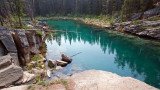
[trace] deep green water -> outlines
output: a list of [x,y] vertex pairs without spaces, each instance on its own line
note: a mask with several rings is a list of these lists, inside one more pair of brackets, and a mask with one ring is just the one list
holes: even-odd
[[46,41],[47,47],[47,58],[50,59],[56,60],[61,58],[61,54],[64,53],[69,56],[71,56],[80,52],[82,52],[81,53],[73,57],[73,62],[65,67],[61,72],[66,75],[70,75],[74,73],[79,72],[86,70],[91,70],[91,69],[108,71],[114,73],[115,73],[121,76],[127,76],[135,78],[140,80],[155,87],[160,88],[160,43],[148,40],[141,39],[137,37],[130,35],[128,35],[114,31],[99,29],[76,21],[68,20],[57,20],[53,21],[49,20],[51,21],[46,21],[50,26],[53,29],[60,30],[73,31],[76,33],[67,33],[67,32],[52,34],[49,37]]

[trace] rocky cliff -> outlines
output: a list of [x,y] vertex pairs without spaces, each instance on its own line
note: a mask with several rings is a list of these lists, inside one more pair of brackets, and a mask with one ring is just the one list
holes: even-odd
[[[11,30],[4,27],[0,27],[0,42],[3,49],[2,49],[5,53],[0,56],[0,88],[8,86],[18,84],[16,85],[23,84],[31,82],[34,82],[34,75],[24,72],[20,66],[23,66],[30,62],[31,58],[33,55],[40,54],[39,48],[42,46],[43,40],[46,35],[46,31],[44,31],[48,29],[48,26],[44,23],[38,23],[35,28],[39,30],[31,30],[15,29]],[[41,33],[43,34],[41,34],[37,33],[37,31]]]

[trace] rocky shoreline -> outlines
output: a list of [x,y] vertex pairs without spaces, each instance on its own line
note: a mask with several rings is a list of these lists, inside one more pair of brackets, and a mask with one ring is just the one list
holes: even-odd
[[89,19],[77,19],[79,20],[83,23],[96,26],[97,27],[103,28],[109,30],[113,30],[125,33],[131,34],[136,36],[143,37],[150,39],[158,40],[159,42],[160,38],[160,8],[156,8],[154,9],[153,9],[146,11],[142,13],[138,13],[132,16],[130,21],[123,22],[121,23],[117,23],[119,22],[118,19],[114,19],[114,24],[112,26],[107,23],[101,22],[102,21],[95,22],[97,21],[93,22],[95,20]]
[[130,77],[122,77],[116,74],[112,74],[114,73],[98,70],[87,70],[89,71],[80,72],[82,73],[77,73],[71,76],[69,76],[65,79],[57,80],[53,80],[49,82],[45,82],[32,85],[25,85],[19,86],[3,89],[1,90],[54,90],[52,89],[57,90],[114,90],[112,89],[117,90],[158,90],[158,89],[151,86],[145,83],[138,80],[134,79]]

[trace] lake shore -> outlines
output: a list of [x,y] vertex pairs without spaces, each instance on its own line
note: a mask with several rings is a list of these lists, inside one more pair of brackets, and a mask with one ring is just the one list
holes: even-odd
[[41,90],[53,90],[53,87],[56,90],[81,90],[82,88],[85,89],[102,90],[109,90],[113,89],[118,90],[127,90],[131,89],[138,90],[158,90],[158,89],[153,87],[138,80],[128,77],[122,77],[116,74],[104,71],[98,70],[90,70],[75,74],[71,76],[70,76],[65,79],[59,79],[53,80],[48,82],[42,81],[36,84],[26,85],[25,85],[14,87],[3,89],[1,90]]

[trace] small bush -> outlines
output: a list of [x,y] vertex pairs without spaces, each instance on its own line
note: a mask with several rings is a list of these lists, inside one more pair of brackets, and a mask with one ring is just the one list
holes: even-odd
[[133,21],[133,23],[134,25],[143,23],[143,21],[139,20],[135,20],[137,21]]
[[139,27],[139,30],[146,30],[148,28],[146,27]]
[[66,85],[69,83],[65,80],[62,80],[62,82],[65,86]]
[[35,85],[34,84],[30,84],[28,87],[28,89],[35,88]]
[[41,54],[37,54],[39,55],[33,55],[35,56],[30,59],[34,61],[41,60],[43,58]]
[[36,84],[40,85],[47,86],[47,83],[45,81],[41,81]]
[[16,25],[11,28],[20,29],[31,29],[33,28],[26,26],[22,26]]
[[148,18],[149,21],[153,21],[160,20],[160,17],[152,17]]
[[37,33],[38,34],[42,36],[44,36],[44,35],[41,31],[38,30],[36,31]]
[[53,85],[55,83],[52,81],[51,80],[50,85]]
[[61,83],[61,79],[59,79],[56,81],[59,85]]
[[112,16],[109,21],[111,26],[112,25],[114,24],[114,20],[113,16]]

